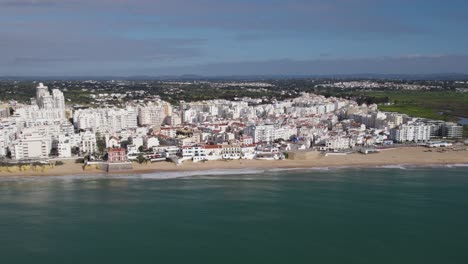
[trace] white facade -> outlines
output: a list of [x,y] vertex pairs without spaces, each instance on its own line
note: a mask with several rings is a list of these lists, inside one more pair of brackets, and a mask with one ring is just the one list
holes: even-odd
[[150,137],[146,139],[146,148],[149,149],[156,147],[160,145],[159,139],[156,137]]
[[350,139],[345,137],[333,137],[328,139],[327,138],[325,145],[328,150],[339,150],[346,149],[350,148]]
[[35,101],[39,110],[34,111],[36,112],[35,116],[32,114],[30,114],[29,118],[36,119],[65,119],[65,101],[63,93],[59,89],[54,89],[51,95],[48,90],[48,87],[43,85],[43,83],[39,83],[39,84],[36,88],[36,96]]
[[81,137],[80,150],[83,153],[92,154],[97,152],[96,136],[94,132],[88,131],[87,131],[80,134]]
[[58,121],[66,119],[64,109],[52,108],[41,108],[36,105],[30,105],[32,106],[27,106],[17,109],[15,113],[16,116],[23,118],[26,123],[35,122],[42,120],[51,121]]
[[17,160],[30,159],[34,159],[47,158],[49,155],[52,147],[51,144],[51,140],[43,136],[36,133],[37,134],[25,134],[12,143],[10,150],[11,150],[12,158]]
[[132,140],[133,145],[137,148],[144,146],[144,141],[143,137],[139,136],[135,137],[133,137]]
[[137,117],[138,115],[136,109],[131,107],[127,107],[126,109],[107,108],[85,109],[81,109],[74,112],[74,116],[73,118],[75,127],[82,130],[105,131],[114,132],[119,131],[124,129],[135,128],[137,127]]
[[112,136],[113,137],[109,137],[107,134],[106,137],[106,148],[119,148],[121,145],[119,138]]
[[246,127],[243,133],[251,137],[252,137],[254,143],[265,142],[270,142],[274,140],[274,132],[275,128],[274,125],[251,125],[253,126]]
[[67,136],[61,135],[58,139],[57,149],[58,153],[58,157],[63,158],[68,158],[72,157],[72,151],[71,153],[72,145],[69,138]]
[[203,157],[207,155],[206,154],[205,147],[196,145],[197,146],[183,147],[182,150],[182,157],[188,159],[199,156]]
[[253,138],[253,143],[266,142],[271,142],[277,139],[283,139],[288,140],[289,138],[297,133],[297,129],[293,126],[280,127],[273,125],[252,125],[244,128],[244,134]]
[[419,124],[415,124],[409,125],[403,124],[405,125],[402,125],[397,128],[392,129],[390,133],[390,138],[395,141],[398,142],[404,142],[415,141],[413,142],[422,141],[426,141],[430,140],[431,129],[431,125]]
[[242,150],[240,146],[238,145],[222,145],[221,154],[222,158],[225,159],[240,159],[242,156]]
[[149,104],[144,106],[140,106],[138,109],[138,124],[141,126],[159,126],[163,123],[165,116],[164,108],[162,105],[150,104]]

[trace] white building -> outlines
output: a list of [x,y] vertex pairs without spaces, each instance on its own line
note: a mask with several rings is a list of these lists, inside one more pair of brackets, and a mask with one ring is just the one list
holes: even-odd
[[48,92],[48,87],[43,85],[43,83],[39,83],[39,84],[36,88],[36,96],[35,101],[40,110],[49,110],[56,109],[54,110],[63,112],[63,118],[65,118],[65,101],[63,93],[59,90],[57,89],[53,89],[52,91],[52,95]]
[[441,128],[441,135],[442,137],[453,138],[463,138],[463,126],[450,122],[446,122],[448,123],[444,123]]
[[274,140],[274,134],[275,126],[273,125],[253,125],[246,127],[244,130],[244,134],[249,136],[252,137],[254,143],[265,142],[270,142]]
[[72,151],[71,153],[72,145],[69,138],[68,137],[64,135],[60,135],[58,138],[57,149],[58,153],[58,157],[63,158],[68,158],[72,157]]
[[350,139],[346,137],[330,137],[332,138],[328,138],[325,142],[325,146],[327,150],[336,150],[349,149],[350,147]]
[[160,142],[158,138],[156,137],[150,137],[146,139],[146,148],[149,149],[156,147],[160,145]]
[[390,130],[390,139],[391,139],[397,142],[411,142],[426,141],[430,140],[431,130],[431,126],[424,124],[413,124],[409,125],[407,124],[403,124],[396,128]]
[[137,149],[144,146],[144,141],[143,137],[139,136],[137,136],[132,138],[132,145],[134,145]]
[[106,148],[120,148],[121,144],[121,143],[120,139],[114,136],[105,135],[106,144]]
[[266,142],[271,142],[277,139],[282,139],[286,140],[297,133],[297,128],[293,126],[286,126],[282,127],[273,125],[250,125],[244,129],[244,135],[252,137],[253,143]]
[[22,134],[16,141],[12,142],[10,149],[13,159],[19,160],[28,159],[37,159],[46,158],[49,156],[52,146],[50,138],[48,138],[36,133],[31,134]]
[[97,152],[98,150],[97,148],[96,137],[95,133],[90,131],[88,131],[80,133],[81,138],[80,147],[80,151],[83,153],[92,154]]
[[74,124],[77,129],[85,130],[102,131],[114,132],[119,131],[124,129],[135,128],[138,126],[137,121],[138,114],[136,109],[132,107],[127,107],[126,109],[108,108],[82,109],[75,111],[73,116]]
[[221,154],[222,158],[225,159],[240,159],[242,156],[242,150],[240,146],[238,145],[222,145]]
[[163,105],[155,104],[151,104],[151,103],[144,106],[142,106],[138,107],[138,124],[141,126],[159,126],[163,123],[165,116],[166,118]]
[[182,158],[187,159],[191,159],[195,157],[205,157],[206,155],[205,146],[195,145],[193,146],[188,146],[182,147]]
[[41,121],[65,121],[66,118],[64,109],[52,108],[41,108],[36,105],[32,105],[19,108],[15,111],[15,116],[22,118],[26,123],[36,122]]

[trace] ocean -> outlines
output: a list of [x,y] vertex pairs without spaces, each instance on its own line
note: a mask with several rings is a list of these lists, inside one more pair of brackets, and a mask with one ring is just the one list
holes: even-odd
[[355,169],[273,170],[213,171],[193,173],[161,173],[142,175],[99,176],[87,177],[14,177],[0,178],[0,263],[10,264],[17,263],[288,263],[468,263],[468,167],[443,167],[423,168],[383,167],[370,169]]

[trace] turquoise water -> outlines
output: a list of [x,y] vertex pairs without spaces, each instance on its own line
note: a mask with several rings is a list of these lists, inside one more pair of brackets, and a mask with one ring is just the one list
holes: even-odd
[[271,171],[262,173],[245,171],[240,175],[200,175],[191,177],[160,180],[156,178],[178,176],[173,174],[107,178],[97,177],[81,179],[77,177],[53,178],[16,178],[0,179],[0,263],[242,263],[468,263],[468,168],[429,168],[425,169],[346,169],[327,171]]

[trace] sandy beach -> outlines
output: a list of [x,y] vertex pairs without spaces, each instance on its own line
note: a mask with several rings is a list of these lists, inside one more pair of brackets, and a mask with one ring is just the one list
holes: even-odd
[[[142,164],[133,163],[133,170],[114,172],[111,174],[139,174],[159,172],[198,171],[205,171],[221,169],[274,169],[335,167],[367,167],[411,165],[419,166],[434,165],[468,164],[468,152],[465,148],[460,151],[450,149],[446,149],[442,152],[436,149],[430,149],[422,147],[412,147],[410,148],[403,148],[382,150],[380,153],[366,155],[357,153],[346,155],[332,155],[328,156],[320,155],[314,155],[305,160],[276,160],[272,161],[262,160],[247,160],[215,161],[194,163],[190,161],[185,162],[178,166],[173,163],[165,162]],[[83,164],[78,164],[71,161],[65,161],[63,165],[57,166],[43,170],[39,170],[35,171],[31,169],[23,171],[4,171],[0,172],[0,176],[55,176],[107,174],[104,172],[94,168],[88,168],[83,171]]]

